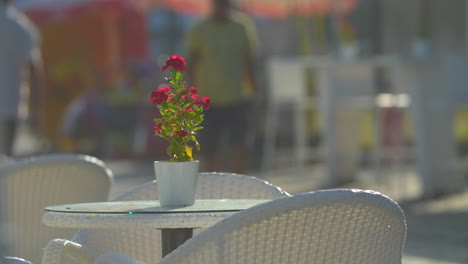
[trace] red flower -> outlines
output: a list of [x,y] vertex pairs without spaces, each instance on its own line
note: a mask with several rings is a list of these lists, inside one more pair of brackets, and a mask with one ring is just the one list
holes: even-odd
[[190,98],[193,100],[197,100],[198,98],[197,89],[193,87],[190,87]]
[[185,112],[189,112],[193,111],[193,107],[191,106],[190,106],[185,109],[184,110]]
[[172,67],[174,70],[185,71],[185,66],[186,64],[184,58],[180,56],[176,55],[172,55],[168,57],[166,64],[162,67],[162,71],[168,70],[167,69],[168,67]]
[[170,101],[174,96],[173,94],[169,94],[167,99],[166,102],[169,103]]
[[193,100],[197,100],[198,99],[198,95],[196,94],[190,94],[190,98]]
[[177,131],[174,133],[180,137],[184,137],[188,135],[188,133],[187,132],[183,130],[178,130],[180,131]]
[[206,110],[210,109],[209,108],[209,104],[211,103],[211,99],[209,97],[203,96],[201,100],[198,100],[193,103],[196,104],[203,105],[203,108]]
[[160,104],[168,99],[168,97],[167,93],[171,90],[169,87],[160,87],[152,92],[150,100],[152,104]]
[[160,133],[162,129],[162,125],[163,124],[159,123],[154,127],[154,131],[155,135]]
[[209,109],[209,106],[211,102],[211,99],[209,97],[203,96],[202,99],[204,109],[207,110]]
[[181,99],[187,99],[189,97],[193,100],[197,100],[198,98],[197,90],[195,88],[191,87],[190,90],[186,88],[183,88],[179,94],[182,94]]

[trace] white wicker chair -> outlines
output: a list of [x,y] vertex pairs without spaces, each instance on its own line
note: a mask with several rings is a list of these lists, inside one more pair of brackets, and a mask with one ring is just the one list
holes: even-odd
[[[277,199],[240,212],[212,226],[188,241],[161,260],[159,264],[187,264],[192,263],[217,264],[298,263],[309,263],[332,264],[342,263],[353,264],[392,264],[401,263],[402,252],[406,236],[406,223],[404,213],[397,204],[387,197],[375,192],[358,190],[324,190]],[[121,263],[140,263],[120,253],[110,253],[97,257],[94,264]]]
[[109,197],[110,189],[113,182],[112,172],[106,167],[103,162],[91,156],[71,154],[49,154],[16,160],[0,167],[0,185],[2,189],[0,202],[1,214],[5,218],[8,234],[6,242],[8,245],[6,254],[23,258],[35,263],[41,263],[44,248],[50,240],[57,237],[72,238],[76,230],[45,227],[41,219],[44,212],[44,207],[52,205],[82,202],[89,202],[106,201]]
[[[70,259],[88,260],[105,253],[114,252],[121,252],[132,257],[148,263],[155,263],[161,259],[161,251],[155,249],[160,247],[160,231],[151,229],[109,229],[99,230],[95,229],[91,230],[81,229],[76,235],[72,241],[61,239],[52,240],[47,247],[44,254],[43,263],[51,263],[57,264],[66,262]],[[217,198],[236,199],[273,199],[290,195],[277,187],[257,178],[248,176],[229,173],[199,173],[196,197],[199,199],[213,199]],[[113,200],[157,200],[157,189],[156,180],[139,186],[134,189],[122,194]]]
[[32,264],[31,262],[21,258],[13,257],[3,257],[0,261],[0,263],[5,264]]

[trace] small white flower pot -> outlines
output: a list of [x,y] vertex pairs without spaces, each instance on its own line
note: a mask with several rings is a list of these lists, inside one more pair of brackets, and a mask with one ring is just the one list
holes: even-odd
[[159,201],[162,206],[186,206],[193,205],[195,201],[196,186],[198,177],[199,165],[199,161],[177,162],[159,161],[155,161],[154,165],[157,183]]

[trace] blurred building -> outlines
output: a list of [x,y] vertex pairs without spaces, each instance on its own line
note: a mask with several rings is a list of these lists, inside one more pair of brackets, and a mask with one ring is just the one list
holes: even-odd
[[360,0],[360,8],[366,10],[360,14],[367,14],[357,20],[362,30],[367,33],[360,36],[365,42],[372,41],[374,49],[377,53],[398,54],[409,54],[430,52],[435,55],[446,53],[464,53],[467,49],[467,2],[458,0],[448,0],[444,1],[430,0],[416,0],[412,1],[398,0]]
[[131,66],[147,63],[147,39],[144,13],[129,1],[120,0],[92,1],[85,0],[73,1],[49,0],[45,1],[19,1],[18,6],[37,24],[42,36],[42,53],[45,71],[45,90],[43,94],[43,119],[44,129],[43,134],[56,150],[63,150],[63,136],[60,131],[63,117],[65,110],[69,104],[90,89],[95,89],[99,86],[113,86],[122,76],[122,69]]

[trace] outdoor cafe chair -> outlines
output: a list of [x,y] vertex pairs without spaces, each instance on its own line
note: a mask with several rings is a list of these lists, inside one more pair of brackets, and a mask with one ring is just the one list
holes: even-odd
[[52,228],[45,226],[41,219],[44,212],[44,207],[52,205],[63,204],[105,201],[108,199],[113,178],[112,172],[105,166],[103,162],[94,157],[75,154],[50,154],[17,159],[0,167],[0,215],[5,218],[5,227],[4,235],[7,245],[7,255],[23,258],[35,263],[40,263],[43,255],[43,249],[51,239],[58,237],[72,238],[76,230]]
[[[63,239],[56,239],[51,241],[45,250],[43,258],[43,263],[47,263],[62,264],[71,259],[91,260],[97,256],[105,253],[114,252],[120,252],[144,262],[149,263],[155,263],[161,259],[161,251],[156,249],[161,247],[161,231],[154,229],[82,229],[77,232],[75,236],[71,241]],[[288,193],[273,185],[263,180],[249,176],[230,173],[199,173],[196,197],[198,199],[273,199],[290,195]],[[157,182],[153,181],[148,183],[141,185],[115,198],[114,201],[149,200],[157,200]],[[195,234],[200,230],[195,230]]]
[[31,262],[21,258],[13,257],[2,257],[2,259],[0,259],[0,263],[5,264],[32,264]]
[[[339,263],[356,264],[390,264],[401,263],[403,249],[407,231],[405,216],[398,204],[382,194],[371,191],[343,189],[339,190],[325,190],[295,195],[266,202],[237,213],[206,229],[183,244],[161,260],[159,264],[188,264],[193,263],[216,264],[306,263],[335,264]],[[94,264],[125,263],[142,263],[120,253],[107,253],[96,258]]]

